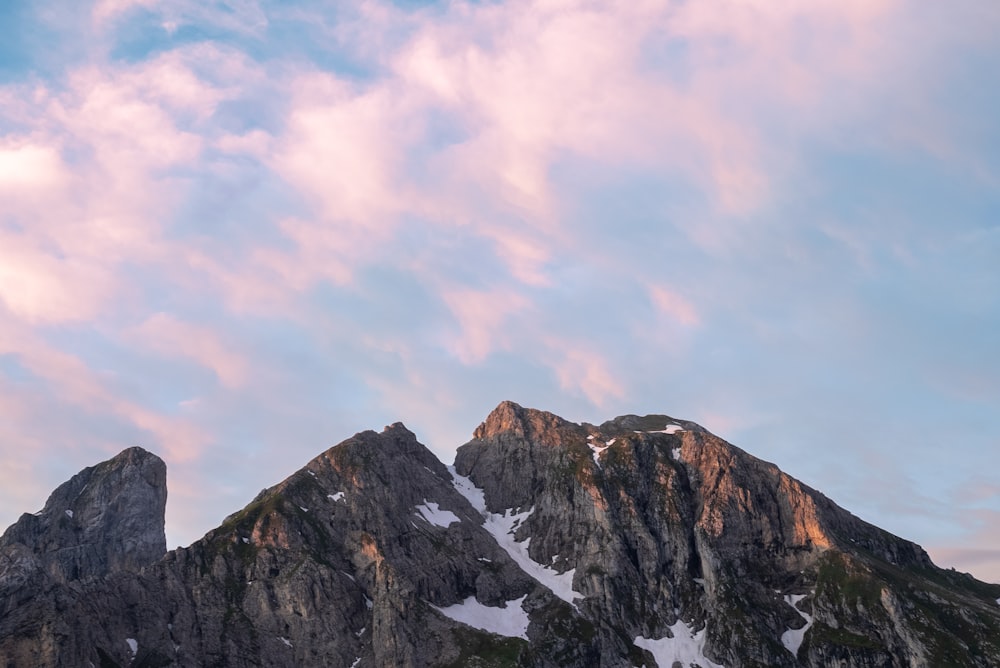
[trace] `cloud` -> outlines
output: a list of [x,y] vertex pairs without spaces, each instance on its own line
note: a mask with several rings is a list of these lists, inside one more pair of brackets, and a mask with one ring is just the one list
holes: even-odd
[[166,313],[157,313],[146,320],[132,331],[131,338],[138,344],[163,355],[175,358],[188,358],[213,371],[223,385],[229,388],[238,388],[247,381],[249,365],[248,359],[237,352],[233,341],[225,339],[215,331],[207,327],[181,321]]
[[14,234],[0,230],[0,298],[11,314],[31,323],[45,323],[82,321],[99,314],[102,305],[116,292],[116,277],[107,267],[91,258],[75,258],[61,259],[46,251],[40,243],[27,239],[27,234]]
[[347,221],[359,227],[366,221],[373,221],[369,228],[382,219],[399,211],[400,192],[394,192],[396,164],[412,140],[406,136],[405,101],[395,99],[385,90],[358,90],[348,83],[333,76],[318,73],[300,77],[291,90],[300,91],[293,102],[286,131],[274,157],[275,169],[317,204],[319,211],[328,222]]
[[621,399],[625,394],[625,388],[603,355],[585,343],[568,340],[550,339],[547,343],[546,362],[555,372],[559,385],[564,391],[582,395],[596,406],[603,407],[612,399]]
[[483,361],[491,352],[510,348],[513,332],[509,331],[519,326],[511,320],[517,315],[520,321],[530,302],[522,295],[513,292],[497,290],[488,291],[464,289],[445,289],[441,297],[457,319],[461,333],[449,346],[461,361],[467,364],[473,364]]
[[[275,442],[324,443],[375,421],[422,420],[443,456],[500,399],[509,398],[593,419],[592,410],[690,412],[716,431],[720,414],[757,448],[814,474],[811,482],[851,499],[876,496],[868,519],[940,527],[956,510],[895,504],[842,481],[857,474],[832,465],[825,451],[881,475],[899,456],[885,443],[921,439],[940,410],[959,441],[990,430],[991,416],[958,400],[994,406],[995,383],[986,382],[994,311],[991,248],[978,229],[993,201],[982,180],[953,178],[957,168],[989,176],[996,162],[976,124],[991,127],[972,72],[1000,13],[964,0],[957,9],[929,9],[904,0],[788,2],[740,1],[607,3],[564,1],[409,3],[371,2],[289,7],[253,2],[102,0],[89,6],[90,32],[49,10],[41,20],[71,44],[52,56],[57,75],[39,69],[0,87],[0,351],[0,380],[30,375],[33,392],[19,384],[0,408],[40,453],[62,438],[92,450],[138,437],[162,445],[187,476],[250,449],[265,455]],[[847,421],[860,449],[877,447],[885,459],[867,461],[842,444]],[[908,470],[884,489],[911,492],[920,476]],[[187,508],[174,516],[192,517],[199,491],[189,476]],[[945,11],[967,29],[939,29]],[[948,241],[978,231],[965,246]]]
[[168,172],[197,159],[202,149],[202,138],[180,127],[190,119],[204,118],[219,98],[210,87],[200,83],[185,64],[184,54],[173,54],[115,72],[86,65],[68,74],[66,89],[37,88],[11,108],[7,120],[15,127],[0,140],[0,192],[4,193],[6,226],[0,229],[0,298],[12,313],[28,321],[52,323],[78,321],[104,313],[109,304],[131,291],[122,278],[126,264],[155,261],[170,256],[170,244],[164,242],[163,230],[180,187]]
[[[796,5],[776,8],[736,3],[722,12],[688,4],[632,3],[628,7],[530,2],[518,4],[464,4],[410,13],[372,2],[353,13],[359,31],[354,40],[335,39],[338,48],[354,48],[380,65],[371,76],[358,78],[307,67],[286,72],[287,122],[274,134],[257,131],[221,137],[217,148],[253,155],[298,193],[308,208],[284,219],[280,229],[293,248],[260,248],[247,260],[299,293],[325,281],[346,286],[360,268],[378,263],[415,216],[443,229],[465,225],[491,244],[515,281],[539,287],[550,283],[549,263],[574,241],[574,225],[565,216],[572,193],[560,191],[552,173],[566,162],[665,171],[703,191],[715,216],[747,216],[769,202],[772,182],[797,161],[790,144],[762,140],[781,112],[821,111],[818,116],[836,120],[836,103],[821,83],[840,76],[854,83],[876,80],[879,28],[892,16],[892,3]],[[692,239],[709,250],[728,249],[733,243],[730,223],[682,223]],[[680,72],[657,49],[672,44],[690,72]],[[219,279],[234,288],[234,276]],[[732,104],[742,94],[747,104]]]
[[970,532],[962,538],[960,547],[954,543],[936,542],[927,549],[938,565],[973,573],[979,579],[1000,584],[1000,517],[1000,509],[987,509],[979,508],[967,512],[963,519],[965,524],[969,525]]
[[33,402],[64,404],[72,406],[94,415],[107,415],[131,425],[149,434],[168,456],[177,460],[195,459],[211,437],[200,428],[178,416],[165,415],[128,397],[114,379],[91,368],[84,359],[61,350],[45,342],[29,329],[15,323],[8,318],[0,330],[0,354],[13,356],[24,369],[38,379],[51,398],[47,399],[39,393],[31,396]]
[[59,153],[50,146],[33,144],[28,140],[19,145],[0,145],[0,188],[6,197],[14,197],[25,191],[34,191],[58,188],[67,175]]
[[158,0],[98,0],[93,7],[91,16],[93,21],[99,25],[112,20],[125,13],[135,8],[142,8],[149,9],[156,6]]
[[685,326],[694,326],[699,324],[700,319],[694,307],[689,301],[677,294],[672,290],[663,286],[655,285],[649,287],[650,300],[659,312],[672,317]]

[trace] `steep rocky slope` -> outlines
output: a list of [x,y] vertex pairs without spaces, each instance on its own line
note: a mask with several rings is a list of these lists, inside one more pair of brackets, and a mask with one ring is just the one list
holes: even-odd
[[598,426],[572,424],[553,415],[504,402],[477,428],[473,440],[459,448],[454,467],[445,467],[400,423],[379,432],[362,432],[317,457],[189,547],[163,554],[163,462],[136,448],[83,473],[58,489],[38,516],[25,515],[0,540],[0,666],[638,666],[1000,666],[1000,587],[935,567],[921,548],[851,516],[818,493],[691,423],[662,416],[624,416]]

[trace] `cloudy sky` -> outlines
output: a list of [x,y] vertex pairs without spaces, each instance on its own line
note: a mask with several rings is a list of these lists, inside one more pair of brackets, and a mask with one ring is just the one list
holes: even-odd
[[161,455],[169,465],[168,543],[187,544],[319,452],[358,431],[402,420],[445,461],[503,398],[593,424],[623,413],[665,413],[697,422],[821,490],[852,512],[926,546],[938,562],[1000,582],[1000,43],[1000,4],[983,0],[697,0],[287,1],[272,0],[10,0],[0,10],[0,526],[41,507],[50,490],[79,470],[136,443]]

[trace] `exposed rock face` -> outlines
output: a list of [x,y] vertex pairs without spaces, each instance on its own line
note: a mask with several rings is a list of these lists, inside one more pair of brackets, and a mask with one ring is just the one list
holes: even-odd
[[0,552],[31,554],[37,566],[58,583],[103,576],[122,570],[135,570],[159,560],[166,552],[164,517],[167,493],[165,464],[160,458],[138,447],[132,447],[111,459],[81,472],[55,490],[39,513],[25,514],[0,537]]
[[166,552],[164,517],[166,498],[166,466],[160,458],[136,446],[96,466],[84,470],[56,489],[51,495],[40,513],[25,514],[0,537],[0,657],[7,661],[2,665],[75,665],[70,656],[52,651],[58,636],[76,634],[78,628],[94,622],[89,612],[80,610],[81,618],[63,616],[61,604],[65,596],[87,582],[99,587],[104,578],[114,573],[133,573],[160,560]]
[[[0,605],[0,666],[503,666],[845,666],[1000,666],[1000,587],[934,567],[921,548],[857,519],[818,493],[695,425],[663,416],[625,416],[598,426],[573,423],[505,401],[458,451],[454,469],[447,469],[401,424],[359,434],[325,452],[191,546],[162,555],[162,506],[145,508],[158,518],[161,541],[140,556],[126,549],[98,558],[52,556],[101,542],[58,532],[57,512],[96,518],[121,511],[66,505],[98,479],[96,471],[124,457],[137,471],[149,453],[127,453],[85,472],[57,490],[39,517],[25,516],[1,539],[0,582],[14,582]],[[126,520],[88,520],[88,527],[117,531],[121,521],[138,531],[139,515]],[[150,487],[163,480],[150,464]],[[115,507],[118,496],[93,496]]]
[[[484,489],[487,507],[494,513],[509,507],[535,510],[518,529],[518,537],[530,538],[530,555],[535,561],[575,570],[574,588],[584,596],[579,608],[597,624],[604,664],[612,666],[624,650],[615,639],[662,638],[680,622],[691,629],[703,629],[703,657],[725,666],[879,666],[1000,665],[1000,617],[992,593],[998,589],[936,568],[919,546],[886,533],[839,508],[826,497],[691,423],[664,416],[625,416],[598,426],[572,424],[551,415],[504,403],[475,431],[475,439],[458,450],[455,468]],[[798,647],[781,638],[804,625],[805,611],[812,624]],[[978,647],[956,664],[956,647]]]

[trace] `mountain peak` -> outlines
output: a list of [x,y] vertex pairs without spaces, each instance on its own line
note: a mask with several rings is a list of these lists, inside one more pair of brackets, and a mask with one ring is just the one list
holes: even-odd
[[487,417],[474,431],[474,438],[484,438],[504,432],[513,431],[523,436],[523,421],[526,410],[514,401],[504,400],[493,409]]
[[40,568],[60,582],[103,576],[121,570],[134,570],[153,563],[165,554],[166,465],[159,457],[139,447],[131,447],[108,460],[85,469],[60,486],[51,494],[42,510],[35,514],[25,514],[0,537],[0,550],[17,545],[28,548],[34,554]]
[[919,547],[858,519],[817,492],[697,426],[665,415],[625,415],[594,427],[508,402],[501,403],[456,453],[454,468],[445,467],[402,423],[359,433],[316,457],[187,548],[175,550],[145,569],[125,565],[115,547],[143,541],[134,524],[165,498],[161,460],[140,449],[130,449],[62,484],[39,514],[26,516],[0,539],[0,665],[165,665],[181,666],[388,665],[412,668],[435,665],[717,667],[1000,666],[1000,587],[936,568]]
[[549,412],[531,408],[525,408],[514,402],[506,400],[499,404],[474,431],[474,439],[507,438],[527,439],[531,441],[544,441],[549,444],[559,445],[565,440],[562,434],[567,430],[583,433],[581,427]]

